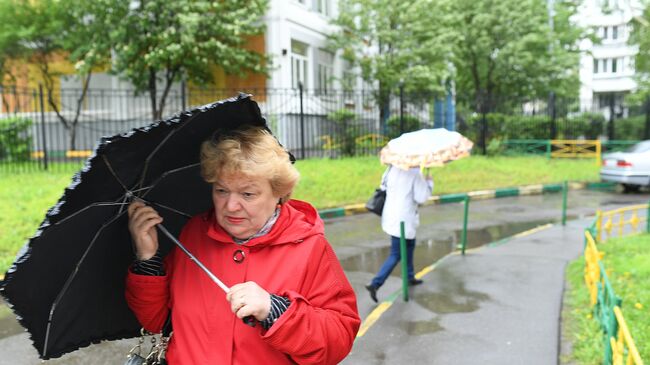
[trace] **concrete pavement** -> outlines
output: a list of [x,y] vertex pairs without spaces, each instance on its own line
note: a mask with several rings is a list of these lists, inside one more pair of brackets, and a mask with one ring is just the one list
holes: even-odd
[[[577,189],[569,195],[569,216],[579,220],[569,221],[566,227],[558,225],[511,239],[500,245],[480,246],[531,228],[560,220],[561,194],[517,196],[473,202],[470,208],[469,247],[480,247],[462,256],[451,252],[458,243],[462,218],[462,204],[439,204],[422,207],[415,261],[416,270],[430,268],[433,262],[438,262],[433,270],[424,275],[425,284],[411,288],[411,300],[405,304],[400,297],[386,306],[386,310],[356,343],[345,364],[557,364],[559,343],[559,321],[565,264],[579,255],[582,249],[582,230],[589,224],[597,208],[611,209],[646,202],[650,199],[648,194],[625,195]],[[363,287],[377,270],[389,252],[388,240],[380,228],[378,217],[369,213],[326,220],[326,232],[358,296],[359,310],[362,318],[367,319],[378,306],[370,300]],[[18,325],[8,309],[0,304],[0,365],[35,365],[40,363],[26,333]],[[121,364],[135,339],[100,343],[74,352],[46,364]],[[390,299],[392,293],[398,292],[401,282],[398,276],[391,276],[380,290],[380,300]]]
[[[424,276],[424,284],[410,288],[410,302],[404,302],[400,295],[363,336],[358,338],[351,353],[342,364],[558,364],[560,325],[565,269],[568,262],[578,257],[582,253],[584,228],[591,224],[591,218],[567,222],[567,226],[556,224],[509,240],[502,244],[485,246],[467,252],[465,256],[454,253],[439,262],[434,269]],[[393,281],[391,286],[399,288],[398,279]]]

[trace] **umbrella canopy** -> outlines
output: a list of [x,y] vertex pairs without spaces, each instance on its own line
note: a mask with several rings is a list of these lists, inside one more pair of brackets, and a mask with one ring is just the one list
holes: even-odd
[[[190,217],[211,208],[210,186],[201,178],[199,160],[201,142],[212,136],[245,125],[267,127],[257,104],[246,94],[238,97],[207,105],[140,129],[103,139],[56,205],[50,209],[37,232],[22,249],[0,285],[0,292],[11,306],[21,323],[29,332],[34,345],[42,359],[54,358],[96,342],[137,336],[141,327],[125,302],[124,291],[127,270],[134,258],[128,226],[127,206],[134,197],[144,200],[155,207],[163,218],[165,226],[172,234],[178,236],[182,227]],[[164,235],[159,235],[161,249],[165,254],[174,243]]]
[[448,162],[469,156],[473,143],[459,133],[454,131],[449,131],[443,128],[435,129],[424,129],[412,132],[404,133],[399,137],[392,140],[381,150],[380,155],[381,163],[392,165],[404,170],[414,167],[424,168],[428,167],[441,166]]

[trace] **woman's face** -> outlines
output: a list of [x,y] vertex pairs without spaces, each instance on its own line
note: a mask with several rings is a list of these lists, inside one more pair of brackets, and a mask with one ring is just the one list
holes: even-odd
[[216,213],[217,221],[222,228],[232,236],[241,239],[246,239],[257,233],[269,219],[275,210],[279,197],[274,196],[270,182],[263,178],[252,178],[237,174],[223,177],[213,183],[212,195]]

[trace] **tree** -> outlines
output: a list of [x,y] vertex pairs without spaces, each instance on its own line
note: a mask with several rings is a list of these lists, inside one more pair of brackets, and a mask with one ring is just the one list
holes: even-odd
[[[26,49],[21,41],[21,32],[22,28],[19,22],[18,9],[14,1],[8,0],[0,0],[0,88],[16,84],[16,79],[12,67],[12,62],[21,58]],[[10,104],[6,97],[6,92],[2,92],[2,104],[5,110],[10,111]],[[16,107],[19,104],[15,103]]]
[[[69,138],[69,149],[76,149],[76,132],[82,106],[85,98],[93,68],[107,63],[110,49],[104,26],[97,26],[91,15],[83,11],[89,0],[77,2],[50,0],[28,1],[4,0],[3,5],[11,6],[13,19],[11,24],[14,28],[11,31],[17,39],[17,49],[8,56],[16,60],[21,59],[36,66],[39,72],[40,79],[45,89],[46,101],[66,130]],[[81,79],[82,89],[76,99],[71,116],[64,112],[64,101],[58,87],[57,80],[65,74],[60,68],[54,67],[58,61],[72,63],[75,67],[76,75]]]
[[380,107],[380,117],[383,122],[388,118],[387,109],[390,93],[394,92],[402,85],[406,91],[417,92],[428,91],[443,92],[445,80],[450,77],[449,63],[454,34],[446,29],[448,25],[444,1],[434,0],[396,1],[390,0],[341,0],[339,4],[339,16],[332,22],[341,29],[330,37],[330,47],[342,51],[342,57],[360,68],[362,79],[377,86],[376,96]]
[[572,24],[569,19],[576,11],[577,2],[556,0],[554,7],[553,27],[550,27],[546,0],[521,1],[515,0],[448,0],[450,12],[456,19],[455,29],[461,41],[454,43],[453,62],[457,72],[455,82],[459,101],[472,105],[475,111],[485,113],[498,110],[524,100],[545,99],[552,90],[560,96],[577,95],[579,58],[578,40],[584,36],[583,31]]
[[261,18],[267,9],[267,0],[219,0],[209,1],[179,0],[175,1],[159,0],[122,1],[118,0],[97,0],[99,11],[94,14],[97,18],[105,17],[102,23],[113,25],[105,30],[111,33],[111,41],[113,48],[112,71],[127,79],[134,85],[136,92],[148,92],[151,102],[153,119],[161,119],[167,97],[174,82],[186,80],[204,83],[212,81],[213,67],[218,65],[228,73],[243,75],[245,71],[265,72],[269,61],[264,55],[245,49],[247,37],[261,33],[263,29]]
[[650,7],[646,6],[641,16],[633,19],[632,22],[633,29],[630,35],[630,44],[638,44],[638,52],[635,57],[635,69],[636,79],[639,84],[637,95],[638,98],[647,98],[650,84]]

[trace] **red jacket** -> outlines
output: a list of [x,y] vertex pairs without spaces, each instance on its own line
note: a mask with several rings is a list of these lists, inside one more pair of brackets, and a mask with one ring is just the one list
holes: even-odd
[[[159,332],[168,314],[168,308],[172,308],[173,334],[167,355],[170,364],[288,364],[293,362],[303,364],[333,364],[339,362],[349,353],[360,324],[355,295],[331,247],[325,238],[323,224],[314,208],[306,202],[292,200],[282,206],[280,216],[269,233],[241,245],[235,244],[230,236],[217,224],[211,211],[197,216],[186,223],[179,240],[211,271],[228,286],[248,281],[254,281],[268,292],[290,298],[291,306],[267,332],[259,325],[252,327],[246,325],[232,313],[223,291],[178,248],[174,248],[165,259],[166,276],[144,276],[129,272],[126,283],[126,300],[142,325],[151,332]],[[246,256],[243,262],[237,264],[232,258],[236,250],[242,250]]]

